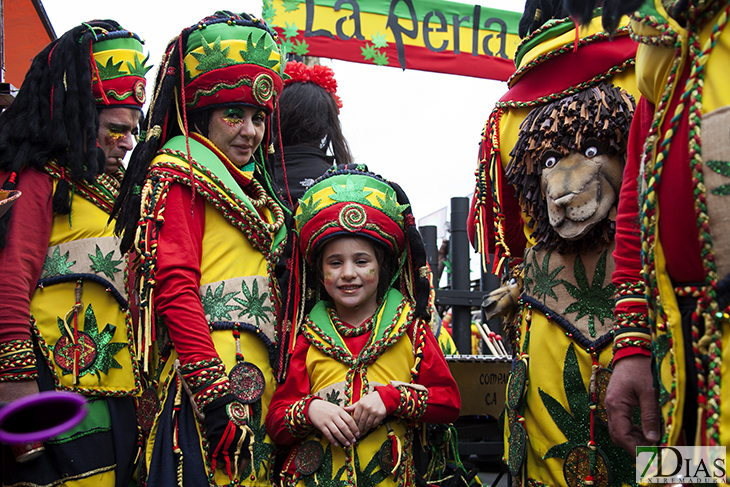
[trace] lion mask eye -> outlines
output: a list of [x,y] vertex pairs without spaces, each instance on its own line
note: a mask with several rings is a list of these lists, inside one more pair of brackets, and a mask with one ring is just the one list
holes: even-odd
[[562,156],[558,153],[554,151],[549,151],[544,154],[543,159],[543,166],[546,168],[551,168],[555,166]]

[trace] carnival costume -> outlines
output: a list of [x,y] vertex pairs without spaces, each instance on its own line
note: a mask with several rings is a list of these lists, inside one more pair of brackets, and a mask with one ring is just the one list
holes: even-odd
[[[23,193],[10,213],[4,248],[0,248],[0,266],[3,270],[5,287],[0,305],[2,381],[37,379],[40,390],[66,390],[85,395],[89,414],[79,426],[45,443],[45,451],[36,458],[19,464],[4,447],[3,470],[4,485],[54,485],[75,480],[80,485],[128,485],[134,471],[134,462],[138,452],[136,419],[132,397],[142,392],[129,311],[126,258],[120,251],[108,219],[121,182],[109,174],[94,175],[97,160],[96,149],[85,162],[72,148],[88,141],[67,139],[76,136],[65,119],[67,133],[63,132],[60,150],[40,168],[33,167],[34,161],[22,161],[24,169],[1,172],[1,177]],[[37,84],[36,74],[51,84],[44,100],[36,100],[50,112],[39,114],[49,125],[38,132],[48,138],[39,144],[45,149],[54,144],[53,130],[61,130],[59,118],[79,116],[73,112],[74,97],[90,110],[122,107],[140,110],[145,100],[145,75],[148,70],[139,37],[110,21],[94,21],[71,30],[37,56],[16,101],[18,110],[26,100],[24,90],[31,94]],[[80,74],[69,65],[68,57],[78,56]],[[78,82],[78,92],[67,87]],[[96,131],[88,128],[96,144]],[[32,117],[26,110],[21,117]],[[84,75],[90,83],[84,87]]]
[[728,350],[725,344],[730,327],[728,323],[730,256],[727,167],[730,92],[727,88],[730,36],[727,27],[730,4],[726,1],[657,2],[647,2],[632,17],[632,37],[640,43],[637,54],[638,85],[643,97],[637,106],[617,223],[614,283],[620,291],[616,306],[616,359],[636,354],[651,355],[662,418],[661,445],[709,445],[724,446],[730,444],[730,392],[723,377]]
[[[242,104],[265,110],[269,121],[281,88],[281,56],[272,33],[260,19],[228,12],[218,12],[186,30],[169,45],[157,82],[158,90],[146,122],[147,141],[131,161],[122,211],[125,224],[124,237],[134,236],[140,301],[139,343],[150,383],[139,406],[146,437],[140,475],[148,486],[228,484],[250,486],[269,485],[270,457],[274,448],[262,425],[275,384],[272,360],[277,339],[278,288],[273,277],[273,263],[281,251],[284,239],[283,210],[272,194],[263,163],[263,149],[269,145],[266,135],[255,157],[239,169],[208,138],[188,128],[188,117],[203,109]],[[148,166],[145,154],[153,158]]]
[[[292,287],[296,313],[288,352],[292,353],[286,380],[275,393],[267,420],[267,429],[278,444],[290,446],[283,465],[282,480],[284,485],[416,485],[412,451],[414,427],[423,422],[450,422],[456,420],[460,407],[459,391],[429,326],[429,282],[424,250],[405,196],[399,187],[367,172],[365,167],[351,165],[330,171],[306,192],[296,213],[296,244],[293,262],[294,275],[299,277]],[[357,325],[340,322],[332,303],[324,298],[312,266],[327,240],[343,235],[360,236],[386,248],[393,260],[393,276],[371,319]],[[307,408],[313,400],[326,400],[343,407],[353,404],[372,391],[378,391],[389,414],[381,424],[347,447],[332,446],[308,419]]]
[[[627,26],[620,28],[612,41],[600,28],[600,18],[578,33],[572,20],[566,18],[548,22],[523,39],[515,56],[517,71],[509,80],[509,89],[493,110],[483,132],[474,204],[468,227],[478,252],[494,255],[493,273],[503,276],[504,285],[520,298],[505,322],[513,350],[513,366],[507,392],[504,427],[504,459],[513,475],[523,483],[533,485],[617,485],[634,483],[633,458],[611,443],[607,428],[604,398],[612,357],[613,323],[612,319],[613,289],[610,283],[615,211],[628,130],[634,107],[633,97],[616,86],[632,91],[635,44],[629,39]],[[581,182],[566,195],[559,192],[576,180]],[[602,154],[614,163],[590,161]],[[594,163],[602,168],[592,174]],[[597,208],[592,215],[586,208]]]

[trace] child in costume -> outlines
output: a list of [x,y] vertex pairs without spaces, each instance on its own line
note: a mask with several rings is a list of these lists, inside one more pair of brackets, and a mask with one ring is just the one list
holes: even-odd
[[21,190],[22,196],[0,220],[0,267],[3,271],[3,291],[0,300],[0,402],[7,402],[39,391],[58,390],[77,392],[87,398],[88,412],[85,420],[74,429],[35,447],[36,457],[19,464],[5,445],[3,449],[2,485],[58,485],[65,482],[94,486],[127,486],[134,473],[138,449],[134,397],[143,392],[130,319],[126,261],[108,219],[121,182],[119,166],[127,151],[133,149],[145,96],[146,60],[140,38],[111,19],[80,24],[49,44],[34,59],[15,101],[0,116],[0,179],[5,190]]
[[139,407],[146,438],[141,463],[141,476],[147,485],[269,485],[270,457],[274,447],[263,425],[275,384],[272,357],[279,336],[276,330],[279,293],[272,269],[285,241],[284,212],[273,194],[264,162],[271,135],[271,120],[282,85],[282,62],[275,35],[259,18],[224,11],[215,14],[186,29],[170,43],[163,58],[146,123],[146,140],[134,153],[121,191],[119,227],[124,233],[122,248],[135,247],[140,305],[139,342],[150,384]]
[[[482,141],[475,204],[470,227],[480,252],[494,255],[494,273],[501,274],[506,286],[485,301],[488,314],[499,311],[508,315],[505,323],[513,350],[513,367],[507,390],[503,454],[512,474],[525,484],[574,486],[586,483],[616,487],[634,482],[633,457],[612,444],[605,422],[605,388],[610,371],[613,333],[612,309],[614,288],[610,284],[615,216],[628,133],[635,103],[629,94],[634,83],[633,60],[635,46],[624,25],[611,42],[597,19],[577,33],[571,18],[552,19],[524,38],[516,54],[517,71],[509,81],[510,89],[498,103],[486,124]],[[539,18],[534,11],[525,11],[528,18]],[[505,301],[515,307],[497,310]]]
[[[636,60],[640,97],[632,126],[626,170],[618,209],[615,258],[616,268],[611,279],[621,292],[614,311],[616,316],[615,365],[607,393],[610,432],[615,443],[633,452],[638,444],[727,446],[730,442],[730,384],[725,378],[730,352],[726,339],[730,330],[730,251],[728,171],[730,95],[727,82],[730,63],[730,3],[726,0],[693,0],[613,1],[613,11],[604,12],[604,23],[612,30],[611,20],[618,15],[631,14],[631,34],[639,43]],[[580,19],[596,2],[569,2]],[[641,425],[635,424],[634,408],[641,408]]]
[[295,254],[291,265],[296,279],[290,287],[295,311],[289,349],[291,356],[286,379],[275,392],[267,418],[267,428],[277,444],[290,447],[282,471],[283,485],[412,485],[416,483],[412,452],[414,427],[423,422],[452,422],[458,418],[461,396],[429,326],[429,281],[424,248],[405,195],[400,187],[366,171],[365,167],[350,165],[329,171],[306,192],[295,215]]

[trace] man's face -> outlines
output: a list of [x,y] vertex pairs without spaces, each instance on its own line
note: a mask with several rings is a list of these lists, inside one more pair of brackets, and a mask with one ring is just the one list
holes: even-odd
[[113,108],[105,108],[99,114],[99,129],[97,137],[99,146],[104,150],[106,157],[106,162],[105,173],[110,174],[115,173],[122,164],[123,159],[128,151],[133,149],[134,145],[134,137],[138,132],[138,126],[141,113],[138,109],[122,107],[115,107]]

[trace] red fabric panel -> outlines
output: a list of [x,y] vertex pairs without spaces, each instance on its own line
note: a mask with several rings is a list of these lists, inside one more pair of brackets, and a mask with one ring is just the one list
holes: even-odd
[[[0,342],[30,339],[30,301],[40,277],[51,234],[52,222],[52,178],[36,169],[26,169],[17,178],[17,188],[22,194],[13,205],[6,238],[6,246],[0,249],[0,271],[2,275],[3,288],[0,300]],[[0,170],[0,181],[5,181],[10,173]]]

